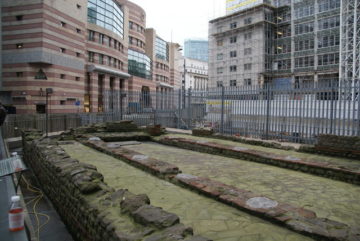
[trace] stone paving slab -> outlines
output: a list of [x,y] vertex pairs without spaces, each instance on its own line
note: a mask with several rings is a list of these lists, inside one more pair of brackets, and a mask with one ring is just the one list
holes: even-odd
[[71,145],[64,145],[62,146],[71,157],[79,160],[82,162],[96,166],[99,171],[104,174],[104,181],[110,186],[116,189],[127,187],[132,193],[146,193],[150,198],[152,205],[163,207],[164,210],[177,214],[180,218],[181,222],[194,228],[194,235],[202,235],[215,240],[221,241],[230,240],[273,241],[307,241],[313,239],[301,235],[286,229],[262,220],[216,201],[175,185],[171,183],[153,176],[113,157],[97,151],[78,143]]
[[264,164],[237,159],[197,152],[164,145],[152,142],[147,142],[137,146],[127,146],[126,149],[136,151],[156,159],[168,162],[179,167],[182,172],[193,175],[208,178],[240,189],[253,191],[275,200],[310,209],[316,212],[318,216],[323,217],[355,226],[360,223],[360,216],[355,214],[360,213],[360,186],[351,184],[292,170]]
[[[347,240],[360,238],[360,230],[354,229],[345,224],[322,218],[317,218],[315,213],[309,210],[292,206],[288,204],[282,204],[278,206],[288,208],[284,214],[284,208],[271,209],[257,208],[248,203],[250,198],[261,197],[261,195],[254,194],[250,191],[242,190],[236,188],[222,183],[206,179],[185,174],[179,174],[174,177],[173,173],[166,175],[164,172],[160,177],[185,184],[189,187],[216,199],[246,211],[281,224],[295,231],[314,237],[330,240]],[[150,158],[135,151],[123,150],[125,148],[109,149],[104,141],[95,141],[89,140],[82,143],[101,151],[131,163],[132,162],[139,167],[138,157],[142,156],[141,160],[146,161],[139,164],[144,166],[148,171],[152,168],[145,162]],[[277,204],[271,208],[278,207],[277,201],[271,201]],[[156,169],[150,173],[159,173]],[[338,232],[333,232],[333,230],[341,230]],[[271,216],[268,211],[272,214]]]
[[334,179],[356,184],[360,184],[360,162],[348,160],[345,162],[332,160],[332,162],[325,161],[321,161],[317,155],[305,154],[315,159],[309,159],[301,158],[298,153],[280,150],[275,150],[278,152],[274,152],[274,149],[266,148],[259,149],[259,147],[218,140],[188,136],[185,137],[176,135],[167,136],[153,139],[163,144],[176,146],[182,148],[209,153],[244,159],[252,161],[259,162],[309,173]]

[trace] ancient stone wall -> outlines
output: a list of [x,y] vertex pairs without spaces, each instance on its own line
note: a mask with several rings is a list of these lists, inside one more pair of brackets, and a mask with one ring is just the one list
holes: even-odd
[[360,159],[360,137],[358,136],[346,136],[326,135],[320,135],[318,138],[318,142],[315,146],[315,150],[322,153],[335,155],[356,158]]
[[148,197],[144,194],[136,195],[125,189],[115,190],[104,183],[103,175],[97,171],[96,167],[71,158],[59,145],[58,139],[52,138],[42,138],[40,132],[23,132],[24,159],[27,164],[34,172],[37,177],[42,189],[51,200],[75,240],[94,241],[119,241],[142,240],[147,241],[174,240],[203,241],[208,239],[193,235],[192,229],[180,223],[179,217],[160,208],[152,206]]

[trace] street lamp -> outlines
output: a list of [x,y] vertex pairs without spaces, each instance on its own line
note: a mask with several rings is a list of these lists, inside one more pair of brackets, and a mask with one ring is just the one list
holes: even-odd
[[48,122],[49,122],[48,118],[49,106],[48,99],[49,95],[53,93],[53,89],[51,88],[46,88],[46,104],[45,102],[46,106],[46,137],[48,137],[48,126],[49,126]]

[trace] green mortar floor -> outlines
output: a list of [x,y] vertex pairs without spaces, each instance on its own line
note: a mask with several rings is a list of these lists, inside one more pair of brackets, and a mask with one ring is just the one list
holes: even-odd
[[326,162],[330,164],[334,164],[334,166],[341,166],[350,170],[360,171],[360,161],[344,158],[339,157],[335,157],[305,153],[294,151],[290,151],[278,149],[259,146],[240,143],[238,142],[223,140],[212,138],[199,137],[190,135],[180,134],[168,134],[156,138],[171,137],[184,138],[188,139],[197,140],[204,140],[225,145],[245,147],[254,150],[262,151],[277,154],[296,157],[303,159],[304,161],[321,162]]
[[324,217],[351,225],[355,226],[359,226],[360,222],[360,186],[350,184],[291,170],[264,164],[202,153],[154,143],[148,142],[140,145],[128,146],[123,147],[175,165],[185,173],[208,178],[222,182],[242,189],[249,190],[255,193],[264,195],[275,200],[307,208],[316,212],[318,217]]
[[218,241],[306,241],[311,239],[278,226],[262,220],[213,200],[167,182],[151,175],[110,156],[94,150],[78,143],[62,146],[70,156],[82,162],[95,165],[104,176],[105,182],[115,189],[126,188],[135,194],[146,193],[149,197],[153,205],[161,207],[165,210],[177,214],[180,218],[181,222],[194,228],[195,233],[212,239]]

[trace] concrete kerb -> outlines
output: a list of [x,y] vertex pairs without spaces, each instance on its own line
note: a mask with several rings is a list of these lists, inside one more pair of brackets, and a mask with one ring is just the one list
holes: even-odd
[[[353,231],[354,229],[345,224],[322,218],[318,218],[315,212],[288,204],[279,202],[260,195],[215,181],[209,179],[181,173],[180,169],[168,163],[170,169],[159,170],[158,162],[162,165],[167,165],[163,162],[146,156],[134,151],[126,150],[120,147],[116,149],[108,148],[105,142],[101,141],[95,141],[81,140],[82,143],[88,146],[110,155],[148,172],[162,179],[212,198],[226,204],[277,224],[286,227],[291,230],[320,240],[357,240],[356,238],[360,237],[360,232]],[[334,229],[341,230],[337,232],[333,232]]]

